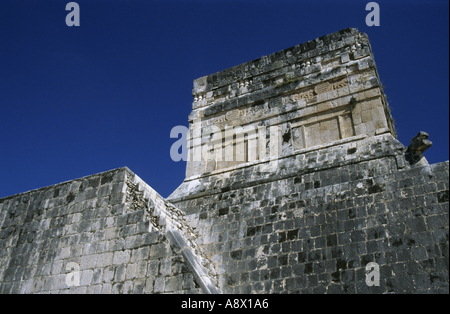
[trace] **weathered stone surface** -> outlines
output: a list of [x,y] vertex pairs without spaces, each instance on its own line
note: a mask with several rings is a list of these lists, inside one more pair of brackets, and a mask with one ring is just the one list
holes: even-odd
[[190,246],[182,236],[179,231],[175,230],[169,230],[166,234],[172,246],[180,250],[185,260],[188,267],[189,267],[205,293],[211,294],[215,294],[219,293],[215,286],[214,279],[209,275],[207,270],[202,266],[200,261],[193,251]]
[[423,166],[429,164],[423,155],[426,150],[432,146],[432,142],[428,140],[429,135],[425,132],[421,131],[413,138],[405,153],[405,157],[408,162],[412,165],[417,166]]
[[[366,35],[350,28],[261,58],[199,79],[194,81],[194,97],[193,110],[189,118],[190,128],[188,147],[190,160],[186,172],[187,178],[217,171],[233,171],[233,167],[240,164],[265,160],[268,156],[275,157],[285,156],[302,149],[314,147],[361,135],[371,136],[387,133],[396,136],[389,108],[379,80],[370,46]],[[264,133],[276,132],[269,146]],[[311,48],[320,45],[321,49]]]
[[[429,165],[422,153],[431,145],[426,132],[420,132],[407,148],[396,139],[392,119],[377,73],[367,36],[354,29],[346,29],[247,63],[195,80],[193,110],[190,116],[190,136],[205,148],[207,159],[188,162],[185,181],[166,200],[126,167],[0,199],[0,293],[354,293],[448,293],[449,263],[449,161]],[[379,266],[380,286],[368,286],[366,265],[374,262]],[[234,127],[235,137],[227,133],[225,126]],[[223,160],[213,159],[222,154]]]
[[[189,272],[182,255],[173,253],[167,240],[161,230],[150,231],[150,218],[162,216],[167,202],[126,167],[110,171],[14,196],[1,199],[0,230],[2,237],[0,241],[0,293],[141,293],[176,292],[202,293],[201,288],[193,281],[195,277],[183,276]],[[79,286],[68,286],[66,279],[75,269],[68,267],[69,263],[77,263],[79,272]],[[156,215],[147,204],[155,204],[160,212]],[[168,281],[168,290],[162,289],[158,284]],[[175,210],[171,208],[170,212],[175,218]],[[120,199],[124,203],[115,203]],[[164,263],[165,267],[159,267]]]

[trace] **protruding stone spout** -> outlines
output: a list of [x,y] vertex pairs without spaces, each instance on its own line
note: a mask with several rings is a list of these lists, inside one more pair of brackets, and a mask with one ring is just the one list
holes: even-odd
[[427,132],[420,131],[411,141],[410,145],[409,145],[405,154],[405,159],[413,166],[419,166],[428,165],[428,161],[426,159],[423,154],[428,148],[432,146],[432,142],[428,138],[429,136]]

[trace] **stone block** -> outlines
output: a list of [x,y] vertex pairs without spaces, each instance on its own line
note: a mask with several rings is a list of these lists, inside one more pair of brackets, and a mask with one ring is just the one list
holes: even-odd
[[156,244],[151,246],[150,251],[150,258],[152,259],[156,259],[164,257],[167,257],[170,251],[170,247],[164,243],[159,243],[161,244]]
[[165,286],[166,278],[164,277],[157,277],[154,282],[154,287],[153,291],[156,293],[160,293],[165,291]]
[[121,264],[125,264],[129,262],[131,254],[129,249],[124,251],[118,251],[114,252],[113,263],[115,265]]
[[80,278],[80,286],[87,286],[91,284],[93,276],[93,270],[89,270],[91,269],[87,270],[83,270],[81,273]]
[[[103,269],[101,268],[97,268],[93,270],[93,275],[92,284],[100,284],[102,282],[103,276]],[[99,293],[101,292],[97,292],[95,293]]]
[[98,255],[85,255],[87,256],[82,256],[81,259],[80,270],[87,269],[91,269],[95,267],[97,263],[97,259]]
[[104,267],[109,266],[113,264],[113,253],[109,252],[105,253],[99,254],[98,253],[96,263],[96,267]]
[[108,266],[104,268],[103,275],[103,281],[107,283],[111,282],[113,281],[116,268],[117,267],[112,266]]
[[126,274],[126,278],[124,279],[129,280],[134,279],[136,274],[136,264],[128,264],[127,267]]
[[115,268],[114,278],[114,282],[121,282],[125,281],[126,274],[126,270],[127,266],[126,264],[122,264],[116,267]]

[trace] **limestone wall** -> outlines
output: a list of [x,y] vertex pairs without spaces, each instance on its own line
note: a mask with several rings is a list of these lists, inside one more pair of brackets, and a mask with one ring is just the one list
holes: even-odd
[[[202,293],[200,286],[194,282],[195,276],[176,247],[172,246],[162,231],[168,224],[160,222],[173,220],[160,211],[166,211],[164,199],[146,185],[126,167],[1,199],[0,200],[0,293],[174,293]],[[78,285],[74,276],[79,276]]]
[[[190,121],[190,160],[187,164],[186,179],[166,200],[126,167],[0,199],[0,293],[449,293],[449,161],[429,165],[423,154],[432,144],[426,132],[419,132],[408,147],[396,140],[392,118],[381,87],[367,36],[354,29],[346,29],[194,81],[194,101]],[[368,285],[368,264],[378,268],[379,285]]]
[[[416,167],[411,167],[404,159],[405,148],[389,134],[366,138],[357,142],[357,146],[348,143],[292,156],[280,160],[276,171],[267,176],[261,173],[256,165],[217,175],[205,176],[185,183],[168,199],[176,206],[187,213],[187,218],[199,232],[199,243],[215,265],[219,278],[220,289],[226,293],[448,293],[449,263],[448,243],[449,237],[449,162]],[[366,285],[366,265],[376,261],[380,270],[380,286]],[[190,193],[183,193],[185,186],[189,186]]]
[[[194,80],[193,109],[190,116],[189,153],[185,180],[167,199],[186,214],[186,219],[199,235],[198,243],[215,267],[221,292],[233,293],[448,293],[449,271],[448,234],[449,162],[429,165],[422,153],[432,145],[426,132],[419,132],[407,148],[397,140],[390,111],[380,82],[367,36],[354,29],[346,29],[244,64]],[[377,265],[380,285],[367,285],[367,266]]]
[[[200,78],[194,81],[192,113],[189,118],[190,122],[189,160],[186,174],[186,178],[232,167],[243,163],[286,155],[298,150],[323,145],[340,140],[363,135],[372,136],[385,133],[395,134],[392,117],[377,73],[373,56],[367,35],[354,29],[346,29],[231,68],[217,73]],[[278,133],[268,140],[271,132]]]

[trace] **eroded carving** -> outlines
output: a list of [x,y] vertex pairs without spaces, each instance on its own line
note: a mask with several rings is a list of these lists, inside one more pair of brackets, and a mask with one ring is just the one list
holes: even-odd
[[344,78],[334,83],[333,84],[333,88],[336,89],[340,89],[340,88],[348,86],[348,83],[347,78]]
[[314,89],[314,91],[318,94],[324,93],[332,90],[333,86],[328,82],[322,82],[324,83],[317,84]]
[[423,154],[428,148],[432,146],[432,142],[428,138],[429,136],[427,132],[420,131],[412,140],[405,153],[405,159],[412,165],[427,165],[428,163],[423,155]]
[[233,109],[235,110],[228,111],[226,114],[226,120],[230,121],[233,120],[234,120],[240,117],[240,110],[238,109]]

